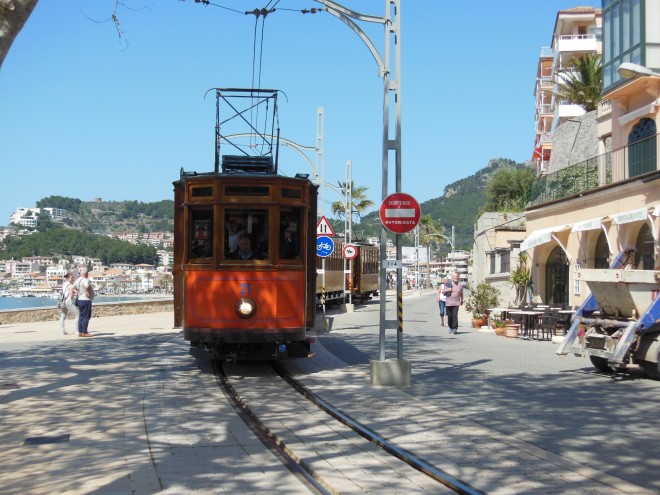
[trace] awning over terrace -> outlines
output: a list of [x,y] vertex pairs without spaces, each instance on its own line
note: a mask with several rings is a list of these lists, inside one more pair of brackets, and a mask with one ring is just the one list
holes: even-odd
[[535,230],[521,243],[520,250],[524,251],[555,240],[560,246],[569,260],[571,259],[565,247],[566,239],[562,240],[556,235],[563,232],[568,232],[571,228],[571,224],[565,224],[563,225],[555,226],[550,228]]

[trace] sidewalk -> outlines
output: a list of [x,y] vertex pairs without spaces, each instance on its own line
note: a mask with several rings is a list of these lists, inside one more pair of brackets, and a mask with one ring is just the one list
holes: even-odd
[[[58,322],[0,325],[0,370],[2,377],[0,400],[0,441],[5,448],[0,453],[0,493],[7,494],[92,493],[96,494],[153,493],[304,493],[303,487],[293,480],[233,415],[206,364],[191,359],[169,312],[92,319],[90,330],[96,337],[87,339],[61,335]],[[444,367],[464,374],[473,364],[460,357],[461,368],[445,361],[470,339],[473,354],[478,351],[477,344],[515,354],[515,344],[535,345],[544,343],[518,343],[464,329],[466,312],[461,310],[461,331],[456,338],[437,333],[438,321],[432,322],[432,341],[414,327],[418,323],[426,325],[430,318],[421,314],[419,307],[434,307],[431,294],[407,294],[405,307],[407,352],[415,352],[416,386],[406,390],[370,386],[365,349],[373,350],[374,306],[333,316],[333,330],[314,345],[314,357],[285,363],[305,385],[347,414],[453,476],[491,494],[641,494],[653,492],[597,470],[595,463],[581,464],[475,422],[452,401],[454,387],[469,386],[468,376],[443,375],[448,382],[427,381],[425,377]],[[336,461],[359,467],[355,475],[364,477],[368,465],[380,472],[384,480],[394,475],[386,464],[373,465],[373,459],[361,459],[353,452],[335,452]],[[431,361],[427,342],[440,342],[444,349],[439,361]],[[341,345],[344,338],[351,343],[333,354],[324,344]],[[437,405],[438,392],[445,391],[446,406]]]

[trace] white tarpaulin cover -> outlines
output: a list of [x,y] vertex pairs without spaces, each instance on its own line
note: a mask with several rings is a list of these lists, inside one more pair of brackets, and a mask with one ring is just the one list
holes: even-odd
[[541,229],[534,231],[521,243],[520,250],[524,251],[534,247],[540,245],[550,242],[554,238],[554,234],[571,228],[571,224],[566,224],[545,229]]
[[597,217],[599,218],[595,218],[578,222],[573,225],[571,231],[574,232],[579,232],[591,230],[596,230],[601,229],[602,223],[602,217]]
[[642,209],[633,210],[619,213],[611,215],[614,224],[619,225],[639,221],[646,221],[648,213],[648,208],[640,208]]

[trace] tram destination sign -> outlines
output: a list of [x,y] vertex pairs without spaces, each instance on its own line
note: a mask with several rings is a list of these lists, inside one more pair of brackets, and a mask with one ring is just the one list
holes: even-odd
[[408,194],[399,192],[389,195],[383,201],[380,208],[380,218],[384,227],[394,233],[401,234],[406,233],[412,230],[418,225],[421,214],[421,210],[418,201]]

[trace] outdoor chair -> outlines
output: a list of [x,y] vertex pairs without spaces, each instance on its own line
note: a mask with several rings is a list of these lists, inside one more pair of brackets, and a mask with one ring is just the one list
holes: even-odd
[[538,337],[542,339],[551,338],[556,334],[556,330],[558,319],[559,314],[558,313],[559,309],[555,308],[546,308],[543,315],[539,316],[538,332],[540,332],[540,337]]

